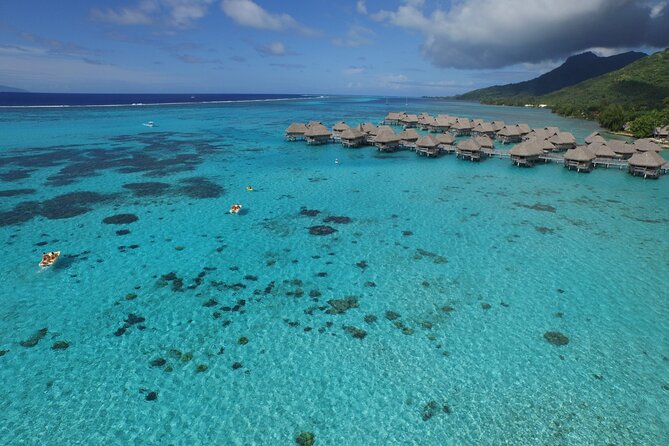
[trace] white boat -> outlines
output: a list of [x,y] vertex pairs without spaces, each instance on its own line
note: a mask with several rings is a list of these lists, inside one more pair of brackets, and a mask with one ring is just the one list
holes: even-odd
[[153,121],[149,121],[145,123],[143,123],[144,126],[149,127],[154,127],[155,125]]

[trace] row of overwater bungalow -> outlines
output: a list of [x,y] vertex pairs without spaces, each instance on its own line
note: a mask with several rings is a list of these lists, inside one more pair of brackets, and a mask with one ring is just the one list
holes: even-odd
[[[597,131],[587,137],[583,146],[576,146],[576,140],[571,133],[561,131],[556,127],[531,129],[525,124],[507,125],[499,121],[488,122],[450,117],[444,114],[433,118],[426,114],[412,115],[390,113],[378,127],[372,123],[364,123],[351,127],[342,121],[335,124],[331,131],[320,122],[294,123],[287,128],[285,136],[288,141],[304,140],[311,145],[339,142],[345,147],[375,146],[379,151],[390,152],[400,149],[408,149],[428,157],[435,157],[441,154],[455,153],[458,158],[478,162],[489,156],[509,157],[516,166],[531,167],[538,163],[561,162],[566,168],[580,172],[589,172],[596,167],[627,167],[630,174],[647,178],[657,178],[668,169],[666,160],[657,154],[662,150],[661,146],[649,139],[640,139],[631,144],[617,140],[605,140]],[[513,141],[517,143],[510,151],[495,150],[493,138],[503,143],[508,142],[508,135],[513,135]],[[416,123],[423,123],[429,134],[421,136],[414,126],[404,124],[414,124],[414,115]],[[403,125],[403,130],[397,134],[390,125]],[[456,143],[456,136],[471,136]],[[469,133],[461,131],[469,125]],[[553,152],[566,152],[563,156]]]

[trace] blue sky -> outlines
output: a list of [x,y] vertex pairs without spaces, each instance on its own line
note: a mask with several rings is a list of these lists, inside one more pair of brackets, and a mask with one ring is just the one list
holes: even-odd
[[568,55],[591,49],[605,56],[633,48],[649,52],[669,46],[669,11],[666,0],[533,0],[459,0],[349,1],[187,0],[5,0],[0,3],[0,84],[42,92],[324,93],[328,94],[449,95],[488,85],[531,79],[561,63]]

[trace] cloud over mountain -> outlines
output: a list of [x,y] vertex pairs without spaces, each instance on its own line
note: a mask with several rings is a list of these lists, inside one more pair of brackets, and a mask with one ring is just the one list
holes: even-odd
[[389,23],[402,28],[420,31],[424,36],[422,51],[426,58],[438,66],[468,69],[498,68],[519,63],[534,63],[546,60],[563,58],[573,53],[594,47],[608,48],[651,47],[669,47],[669,9],[666,1],[596,0],[563,1],[553,0],[463,0],[453,4],[449,10],[435,9],[428,11],[424,0],[407,0],[394,11],[382,10],[369,14],[373,20]]

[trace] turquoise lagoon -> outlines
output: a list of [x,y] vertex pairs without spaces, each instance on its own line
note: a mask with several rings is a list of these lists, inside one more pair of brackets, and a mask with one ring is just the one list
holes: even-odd
[[[645,181],[611,169],[579,175],[552,164],[522,170],[499,158],[471,164],[449,156],[429,160],[408,152],[381,155],[371,148],[345,149],[338,145],[316,147],[282,141],[283,131],[291,121],[379,121],[390,110],[437,113],[561,127],[581,140],[596,128],[592,122],[563,119],[543,110],[432,101],[334,97],[286,101],[200,105],[0,110],[0,237],[4,245],[0,281],[0,444],[148,444],[291,445],[300,432],[313,432],[317,445],[419,444],[424,445],[660,445],[669,438],[669,189],[667,178]],[[55,266],[42,272],[37,266],[42,251],[63,251]],[[545,332],[560,332],[569,339],[567,345],[553,345],[544,338]],[[337,230],[329,235],[310,235],[309,228],[322,224]],[[245,206],[242,215],[225,214],[235,201]],[[140,125],[149,119],[159,124],[152,129]],[[53,349],[62,340],[70,347]]]

